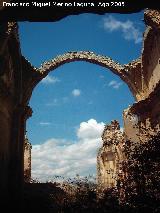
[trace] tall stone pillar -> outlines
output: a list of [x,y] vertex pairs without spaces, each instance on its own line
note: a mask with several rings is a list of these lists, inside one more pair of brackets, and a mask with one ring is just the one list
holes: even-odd
[[109,188],[116,187],[117,185],[118,176],[121,171],[120,170],[120,165],[123,158],[122,151],[123,142],[124,142],[123,134],[120,130],[120,127],[118,121],[114,120],[115,121],[112,121],[110,125],[106,125],[102,135],[103,145],[100,149],[97,158],[97,171],[98,187],[103,190]]
[[24,143],[24,181],[26,182],[30,182],[31,180],[31,152],[32,146],[27,137],[26,135]]

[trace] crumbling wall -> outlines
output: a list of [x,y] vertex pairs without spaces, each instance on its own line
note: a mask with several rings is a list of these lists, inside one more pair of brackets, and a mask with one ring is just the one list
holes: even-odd
[[13,113],[12,109],[12,105],[4,96],[0,96],[0,174],[1,172],[0,179],[0,187],[2,191],[8,191],[7,186],[9,181],[9,177],[10,171],[9,172],[10,158],[10,147],[11,136],[12,120],[12,113]]
[[[141,66],[139,67],[139,71],[142,85],[139,91],[138,96],[138,102],[134,103],[132,106],[125,110],[123,114],[124,124],[124,128],[126,139],[136,142],[144,142],[149,139],[150,136],[157,134],[159,130],[160,120],[160,47],[159,49],[160,43],[160,11],[154,10],[146,10],[144,14],[144,19],[147,26],[144,35],[143,46],[141,58]],[[133,69],[132,73],[134,73],[138,66],[136,66],[131,69]]]
[[123,114],[124,126],[125,136],[126,140],[129,140],[135,143],[139,142],[142,143],[149,140],[152,136],[156,135],[160,130],[160,95],[159,95],[160,90],[157,95],[155,95],[151,94],[150,97],[146,99],[141,102],[136,103],[132,106],[126,110],[125,110]]
[[121,163],[123,159],[123,154],[122,152],[124,139],[123,141],[123,134],[120,130],[120,126],[118,122],[115,120],[113,122],[112,120],[110,125],[106,125],[105,127],[102,135],[103,145],[100,149],[97,156],[97,175],[98,187],[103,190],[107,188],[116,187],[118,179],[118,177],[121,172]]
[[14,22],[5,22],[1,23],[0,34],[0,122],[0,175],[0,199],[2,202],[6,200],[6,198],[18,199],[22,189],[24,176],[23,168],[24,166],[23,164],[24,160],[23,151],[25,128],[25,123],[30,111],[27,107],[27,103],[24,103],[22,99],[23,95],[22,68],[22,59],[18,35],[18,25]]
[[27,137],[25,137],[24,146],[24,178],[25,182],[30,182],[31,178],[31,151],[32,147],[30,142],[29,141]]
[[[1,37],[0,42],[0,175],[0,193],[2,192],[4,197],[8,190],[9,192],[8,187],[10,171],[9,169],[10,165],[11,149],[12,129],[13,106],[13,99],[12,99],[14,92],[14,82],[13,69],[14,69],[10,53],[9,46],[5,42],[4,37]],[[4,23],[1,27],[0,35],[6,35],[9,29],[9,26],[5,24]]]
[[152,10],[147,10],[144,14],[144,19],[147,26],[147,28],[144,34],[143,48],[142,51],[142,65],[144,81],[144,97],[148,97],[151,92],[153,92],[153,91],[160,82],[160,50],[159,46],[160,42],[160,11]]

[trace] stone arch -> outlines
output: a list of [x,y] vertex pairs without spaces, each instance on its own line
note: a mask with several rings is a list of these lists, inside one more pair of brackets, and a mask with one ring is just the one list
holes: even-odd
[[136,89],[135,88],[134,86],[130,81],[130,79],[129,79],[124,66],[117,62],[106,56],[100,55],[90,51],[75,51],[73,52],[68,52],[62,55],[60,55],[53,59],[49,61],[43,63],[41,67],[38,69],[40,73],[47,73],[47,74],[51,71],[66,63],[72,62],[75,61],[84,61],[95,64],[99,65],[108,69],[112,72],[117,75],[128,85],[132,92]]
[[68,52],[62,55],[58,55],[58,56],[50,60],[45,62],[38,68],[34,68],[32,71],[32,77],[28,82],[25,89],[26,95],[24,95],[26,103],[30,98],[33,90],[36,85],[52,71],[53,71],[57,68],[67,63],[73,62],[76,61],[84,61],[95,64],[99,65],[108,69],[115,74],[121,78],[128,86],[131,91],[131,92],[136,99],[136,95],[138,91],[134,83],[131,79],[129,74],[128,73],[128,66],[124,65],[122,65],[119,63],[106,56],[100,55],[90,51],[75,51],[71,52]]

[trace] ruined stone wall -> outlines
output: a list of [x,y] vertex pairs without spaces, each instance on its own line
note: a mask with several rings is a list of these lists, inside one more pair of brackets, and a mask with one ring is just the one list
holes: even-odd
[[152,94],[151,94],[149,98],[146,99],[141,102],[136,103],[132,106],[124,111],[123,116],[124,124],[124,128],[126,140],[129,140],[135,142],[144,142],[154,135],[156,135],[160,130],[160,90],[156,95]]
[[141,76],[142,82],[141,80],[142,85],[139,91],[139,101],[135,103],[130,107],[124,111],[123,115],[124,123],[124,128],[126,139],[136,142],[145,142],[149,137],[158,133],[160,124],[160,47],[159,49],[160,43],[160,11],[152,10],[147,10],[144,15],[144,19],[147,26],[144,35],[143,45],[140,70]]
[[[0,59],[0,171],[1,175],[0,176],[0,191],[2,192],[7,192],[8,190],[8,185],[10,172],[9,168],[10,166],[11,148],[11,144],[10,144],[12,136],[12,128],[13,106],[13,99],[12,99],[14,92],[13,69],[14,69],[12,61],[8,44],[3,40],[2,42],[2,38],[1,36],[0,45],[1,50]],[[8,26],[4,24],[1,29],[1,35],[5,34],[7,28],[8,30]],[[5,193],[4,194],[5,197]]]
[[0,29],[0,122],[0,175],[0,200],[3,201],[7,198],[14,198],[18,197],[22,189],[24,176],[23,171],[23,161],[24,163],[23,149],[25,128],[25,124],[28,112],[27,107],[27,103],[22,103],[23,91],[22,84],[23,86],[22,77],[22,59],[18,35],[18,25],[14,22],[2,22]]
[[8,184],[10,171],[9,172],[10,156],[10,149],[11,149],[10,145],[11,137],[12,119],[12,107],[11,109],[12,104],[9,103],[6,98],[1,96],[0,99],[0,163],[0,169],[1,173],[0,178],[0,187],[2,190],[3,192],[3,188],[5,191]]
[[142,65],[144,80],[144,93],[145,97],[148,97],[151,92],[153,92],[153,91],[160,82],[160,50],[159,46],[160,42],[160,11],[152,10],[147,10],[144,15],[144,19],[147,26],[147,28],[144,34],[143,48],[142,53]]
[[26,136],[24,143],[24,178],[25,182],[30,182],[31,178],[31,151],[32,147],[28,140],[28,139]]
[[122,152],[124,139],[123,141],[123,134],[120,130],[120,128],[119,123],[115,120],[113,121],[112,121],[110,125],[106,125],[102,135],[103,145],[100,149],[97,156],[97,175],[98,187],[103,190],[107,188],[116,187],[119,174],[121,173],[121,163],[123,159],[123,154]]

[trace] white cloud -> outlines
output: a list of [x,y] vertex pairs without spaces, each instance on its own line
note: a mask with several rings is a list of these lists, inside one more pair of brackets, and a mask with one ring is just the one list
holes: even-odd
[[72,95],[75,97],[80,96],[81,92],[79,89],[75,89],[72,91]]
[[108,17],[104,18],[104,29],[110,32],[116,31],[118,30],[122,31],[124,39],[129,40],[133,40],[135,43],[136,44],[141,42],[142,40],[142,32],[137,28],[133,22],[129,20],[125,21],[123,21],[117,20],[117,19],[110,15]]
[[123,83],[122,82],[118,82],[114,80],[113,80],[109,82],[108,85],[109,86],[115,89],[119,89],[120,85],[121,87]]
[[49,122],[40,122],[39,124],[42,126],[48,126],[52,124]]
[[53,77],[49,75],[47,75],[44,79],[43,78],[41,82],[45,84],[54,84],[58,82],[60,82],[60,80],[56,77],[53,76]]
[[98,122],[94,119],[90,119],[90,120],[87,121],[89,122],[83,122],[80,124],[80,128],[78,129],[77,134],[78,138],[87,139],[85,138],[89,139],[93,139],[91,138],[97,139],[95,138],[100,137],[104,127],[104,123],[100,122],[102,123],[96,123]]
[[78,174],[81,176],[85,176],[91,174],[91,175],[96,173],[96,160],[97,152],[99,148],[102,144],[101,135],[104,128],[104,122],[98,123],[95,119],[91,119],[86,122],[82,122],[77,130],[77,141],[68,141],[64,139],[60,139],[52,138],[46,141],[42,144],[34,145],[32,147],[32,177],[37,178],[42,181],[51,180],[57,175],[60,176],[64,176],[65,178],[74,177]]

